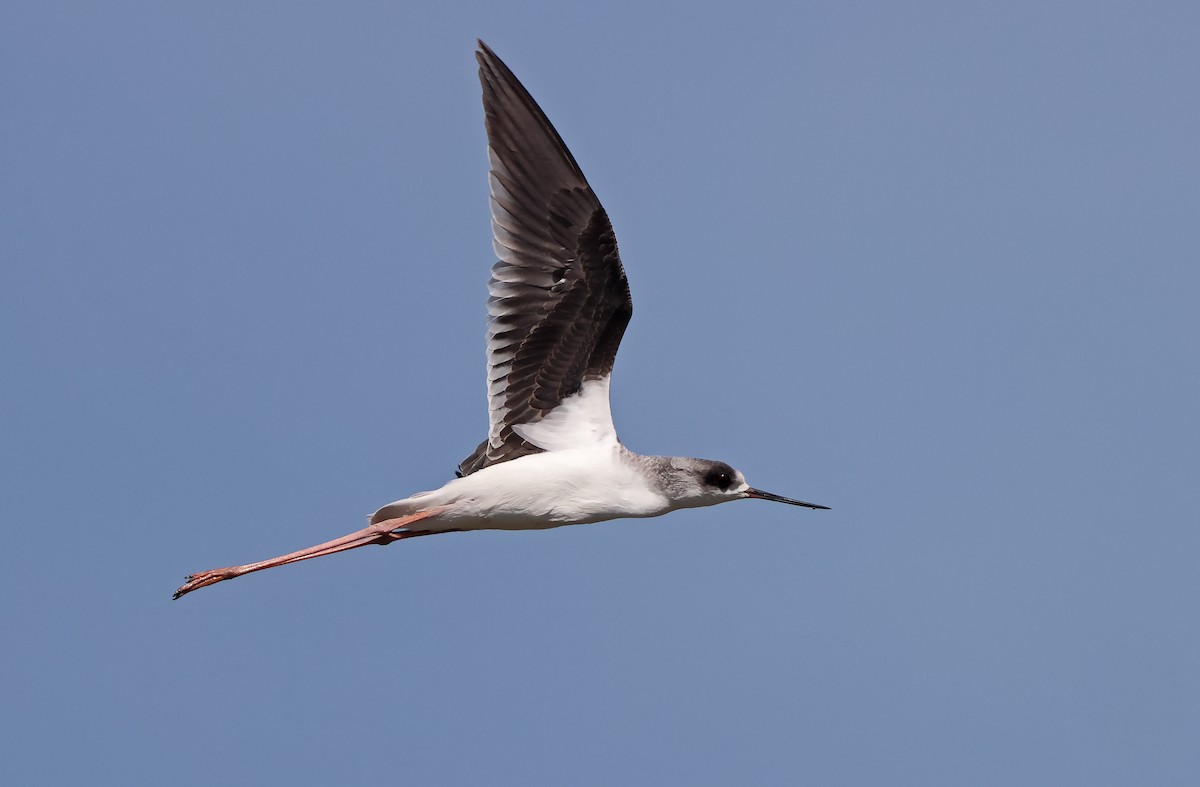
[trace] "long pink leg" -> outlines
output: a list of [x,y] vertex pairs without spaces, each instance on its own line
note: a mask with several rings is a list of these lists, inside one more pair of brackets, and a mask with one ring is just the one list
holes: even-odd
[[405,516],[375,523],[359,531],[301,550],[254,563],[210,570],[189,575],[184,584],[175,591],[172,598],[177,599],[197,589],[252,572],[374,544],[385,545],[400,539],[443,532],[456,532],[451,530],[400,530],[414,523],[434,516],[445,511],[446,507],[436,507]]

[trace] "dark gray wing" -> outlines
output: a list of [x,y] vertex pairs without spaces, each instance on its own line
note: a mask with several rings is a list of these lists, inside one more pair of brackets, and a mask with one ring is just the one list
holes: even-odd
[[541,109],[505,64],[484,44],[480,41],[477,56],[489,146],[493,246],[499,260],[493,268],[489,288],[488,376],[489,436],[459,467],[460,475],[541,450],[514,433],[513,425],[537,423],[565,399],[580,391],[585,381],[607,379],[633,308],[610,220],[567,148]]

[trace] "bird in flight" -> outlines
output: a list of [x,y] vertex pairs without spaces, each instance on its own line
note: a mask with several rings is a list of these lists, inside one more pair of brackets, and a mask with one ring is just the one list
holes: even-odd
[[174,594],[176,599],[197,589],[252,572],[361,547],[432,534],[485,529],[518,530],[541,529],[630,517],[655,517],[675,510],[745,499],[760,499],[817,509],[828,507],[778,496],[749,486],[742,473],[723,462],[692,458],[636,455],[617,439],[609,404],[610,377],[618,347],[633,311],[630,292],[609,218],[562,139],[522,84],[488,46],[479,41],[477,53],[488,141],[493,247],[498,258],[489,281],[487,356],[489,427],[486,439],[459,465],[457,477],[436,490],[418,493],[379,508],[362,530],[308,548],[263,561],[191,574]]

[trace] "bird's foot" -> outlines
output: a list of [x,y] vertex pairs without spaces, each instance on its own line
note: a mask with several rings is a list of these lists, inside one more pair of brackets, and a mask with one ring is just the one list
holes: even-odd
[[185,578],[185,583],[174,592],[173,599],[178,599],[184,595],[198,589],[238,576],[239,574],[231,568],[221,568],[196,573],[189,575]]

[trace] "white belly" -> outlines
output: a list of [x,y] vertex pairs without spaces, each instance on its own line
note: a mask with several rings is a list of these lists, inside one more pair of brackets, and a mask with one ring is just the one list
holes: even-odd
[[656,516],[671,510],[667,497],[624,458],[624,449],[617,444],[534,454],[485,468],[463,478],[452,480],[438,490],[418,494],[380,509],[371,519],[377,521],[437,506],[447,506],[444,512],[422,523],[432,530],[504,529],[509,530],[538,529],[602,521],[615,518]]

